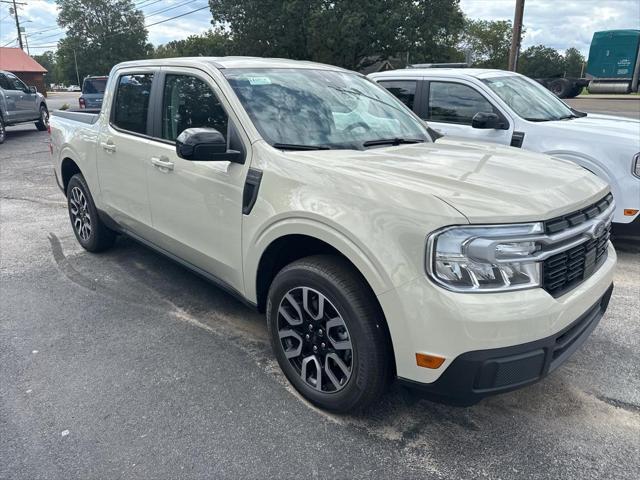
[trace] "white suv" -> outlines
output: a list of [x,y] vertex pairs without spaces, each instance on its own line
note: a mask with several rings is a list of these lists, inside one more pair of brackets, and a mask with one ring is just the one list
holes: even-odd
[[572,161],[591,171],[610,184],[616,203],[614,222],[620,224],[622,231],[640,232],[640,120],[580,112],[573,109],[536,82],[516,73],[499,70],[456,68],[416,68],[370,74],[371,78],[392,92],[435,130],[444,135],[503,144],[543,153]]
[[196,58],[137,61],[117,65],[111,72],[100,114],[56,111],[52,117],[52,150],[57,181],[67,197],[71,226],[81,246],[94,253],[112,245],[118,233],[127,235],[165,254],[266,313],[274,352],[286,377],[309,401],[336,412],[359,408],[377,399],[393,377],[452,402],[473,403],[485,396],[531,384],[559,366],[585,341],[604,313],[611,294],[616,253],[607,238],[614,207],[607,183],[572,163],[521,150],[456,141],[434,143],[425,125],[382,87],[353,72],[315,63],[251,58]]

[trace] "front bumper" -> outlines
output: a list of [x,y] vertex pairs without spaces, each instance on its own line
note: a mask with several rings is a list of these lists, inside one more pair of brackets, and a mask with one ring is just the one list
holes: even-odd
[[398,379],[405,385],[425,392],[433,399],[456,405],[472,405],[484,397],[517,389],[540,380],[563,364],[585,341],[596,327],[606,310],[613,290],[612,284],[600,299],[588,310],[571,324],[555,334],[539,340],[508,347],[467,352],[457,357],[435,382],[428,384],[420,383],[404,379]]
[[632,222],[628,223],[612,223],[612,232],[614,236],[624,237],[631,236],[635,237],[640,236],[640,214],[638,214]]
[[[588,278],[562,295],[555,297],[541,288],[509,292],[472,294],[452,292],[439,287],[423,276],[379,295],[378,299],[386,318],[393,346],[397,377],[422,384],[433,384],[444,375],[457,359],[472,352],[509,348],[556,337],[592,308],[597,299],[603,298],[612,284],[617,257],[614,249],[609,241],[606,258],[600,267]],[[433,369],[417,366],[416,353],[441,357],[446,359],[439,368]]]

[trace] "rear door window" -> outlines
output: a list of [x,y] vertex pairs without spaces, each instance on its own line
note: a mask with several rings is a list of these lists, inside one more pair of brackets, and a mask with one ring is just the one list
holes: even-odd
[[129,74],[121,75],[118,80],[114,105],[112,115],[112,123],[115,127],[132,132],[143,134],[147,134],[147,126],[150,94],[154,75],[151,73],[142,73],[140,74]]
[[408,107],[413,110],[415,97],[416,93],[417,81],[401,80],[395,80],[391,81],[380,81],[379,84],[389,91]]

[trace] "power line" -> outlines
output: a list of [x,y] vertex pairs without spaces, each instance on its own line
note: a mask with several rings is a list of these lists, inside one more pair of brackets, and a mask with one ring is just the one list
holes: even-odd
[[[195,9],[172,17],[155,22],[151,24],[147,24],[143,27],[147,28],[164,23],[179,18],[204,10],[209,8],[209,4],[200,8]],[[31,48],[44,48],[55,47],[58,45],[54,44],[55,45],[39,45],[31,46]],[[121,32],[115,33],[104,37],[101,38],[109,38],[127,33],[129,32]],[[42,37],[43,40],[46,37]]]
[[42,33],[53,30],[58,29],[63,30],[58,26],[53,26],[55,27],[43,28],[45,29],[35,31],[28,34],[28,36],[29,36],[38,35],[36,34]]
[[188,15],[192,14],[205,9],[209,9],[209,5],[205,6],[185,13],[160,21],[147,25],[145,25],[145,29],[146,28],[160,24],[178,18]]
[[39,37],[35,40],[39,41],[50,38],[60,35],[64,35],[66,33],[63,31],[59,32],[58,32],[48,35],[46,35],[42,37]]
[[3,47],[9,46],[8,45],[17,41],[17,38],[15,38],[3,45]]
[[197,0],[188,0],[186,2],[166,8],[151,12],[149,14],[145,14],[145,17],[148,18],[164,12],[178,8],[186,5],[190,3],[195,3],[193,2]]
[[[29,33],[25,35],[30,37],[43,33],[54,30],[60,30],[61,33],[65,33],[63,28],[58,25],[54,26],[43,26],[46,28]],[[138,0],[137,4],[142,4],[151,1],[145,5],[136,5],[136,9],[146,8],[164,0]],[[159,11],[152,12],[150,15],[145,15],[145,17],[152,16],[158,13],[160,13],[191,3],[197,0],[188,0],[190,1]],[[51,35],[38,38],[38,41],[55,36],[56,34]],[[12,15],[10,14],[0,20],[1,21]]]
[[[141,4],[137,5],[136,6],[137,9],[141,9],[146,8],[159,2],[163,0],[155,0],[142,6]],[[145,3],[145,1],[141,1],[143,2],[138,2],[141,3]],[[145,0],[147,1],[149,0]]]

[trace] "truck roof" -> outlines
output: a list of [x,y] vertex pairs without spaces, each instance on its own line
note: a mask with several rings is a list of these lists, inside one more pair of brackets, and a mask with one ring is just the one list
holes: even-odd
[[189,57],[167,58],[130,61],[121,63],[115,66],[119,68],[130,67],[153,66],[197,66],[205,63],[217,69],[246,68],[285,68],[327,70],[342,71],[346,72],[349,71],[339,67],[307,61],[292,60],[277,58],[270,58],[239,56],[229,56],[225,57]]
[[466,78],[470,77],[477,78],[483,78],[494,77],[500,75],[516,75],[516,73],[510,71],[495,69],[463,68],[408,68],[375,73],[368,75],[373,78],[380,78],[389,77],[394,78],[405,77],[409,78],[418,76],[422,77],[435,76],[451,76],[459,78]]

